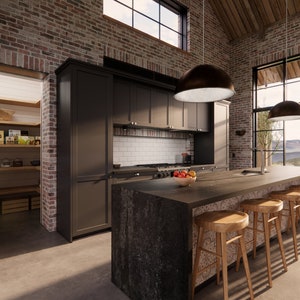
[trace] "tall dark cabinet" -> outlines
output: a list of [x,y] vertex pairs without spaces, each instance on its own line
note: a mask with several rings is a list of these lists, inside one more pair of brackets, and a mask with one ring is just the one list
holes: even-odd
[[57,80],[57,112],[58,116],[57,141],[57,231],[70,241],[75,237],[111,227],[110,207],[111,203],[111,185],[110,172],[112,168],[112,106],[113,78],[111,74],[99,67],[69,59],[56,70]]

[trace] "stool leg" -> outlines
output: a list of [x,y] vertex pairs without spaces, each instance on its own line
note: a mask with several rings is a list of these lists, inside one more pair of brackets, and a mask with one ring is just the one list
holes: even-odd
[[194,299],[195,288],[197,275],[198,274],[198,270],[200,258],[202,243],[203,245],[204,230],[202,227],[198,227],[198,236],[197,241],[196,252],[194,261],[194,265],[192,281],[192,300]]
[[242,253],[243,260],[244,266],[245,271],[248,285],[250,295],[250,299],[253,300],[254,298],[254,297],[251,278],[249,266],[247,254],[245,245],[244,230],[237,233],[241,236],[239,240],[240,244],[240,246],[239,248]]
[[257,239],[257,234],[258,218],[258,214],[257,212],[253,212],[253,258],[256,258]]
[[269,286],[272,287],[272,282],[271,267],[270,250],[270,239],[269,230],[268,215],[267,213],[263,213],[263,219],[264,233],[265,239],[266,257],[268,273],[268,276]]
[[226,233],[221,233],[221,244],[222,262],[222,268],[223,286],[223,295],[224,300],[228,300],[228,281],[227,262],[227,256],[226,237]]
[[281,232],[281,228],[279,218],[279,216],[277,216],[277,218],[275,220],[275,226],[276,228],[278,241],[283,264],[285,271],[287,271],[287,267],[285,255],[283,245],[282,237]]
[[294,203],[295,205],[294,201],[289,201],[289,212],[291,219],[291,223],[293,239],[294,247],[295,259],[298,260],[297,240],[296,235],[296,227],[295,220]]
[[220,282],[220,266],[222,254],[221,251],[221,235],[220,233],[216,233],[216,254],[217,252],[216,261],[216,269],[217,283],[219,286]]

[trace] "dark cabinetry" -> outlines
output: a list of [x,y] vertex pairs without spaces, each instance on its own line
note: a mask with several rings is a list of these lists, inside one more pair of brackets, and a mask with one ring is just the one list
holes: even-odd
[[111,223],[110,216],[111,180],[109,175],[112,164],[112,106],[111,102],[112,96],[112,75],[95,66],[68,59],[56,72],[58,86],[58,108],[57,153],[58,157],[57,166],[57,229],[64,237],[70,241],[75,237],[110,227]]
[[169,90],[154,86],[149,85],[128,79],[119,77],[114,77],[114,84],[113,119],[114,124],[121,124],[125,125],[129,124],[157,128],[167,128],[179,130],[202,131],[209,131],[209,104],[205,103],[186,103],[175,100],[173,96],[174,92]]
[[119,78],[114,78],[114,93],[113,110],[114,122],[118,124],[132,124],[142,126],[149,126],[151,123],[150,116],[151,110],[151,88],[145,85],[142,85],[133,81],[128,80]]
[[210,127],[209,126],[209,104],[207,103],[190,103],[186,102],[185,105],[187,109],[187,128],[193,131],[201,131],[205,132],[209,131]]
[[224,100],[219,102],[211,103],[211,117],[212,123],[211,125],[213,129],[209,132],[203,132],[195,134],[194,149],[194,156],[195,164],[214,164],[216,169],[221,170],[227,170],[229,167],[229,106],[230,102]]

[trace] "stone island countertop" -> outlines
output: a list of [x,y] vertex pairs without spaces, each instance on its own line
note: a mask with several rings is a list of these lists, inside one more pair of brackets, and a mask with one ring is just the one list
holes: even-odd
[[[239,170],[220,172],[213,172],[201,174],[197,178],[196,182],[190,186],[184,187],[179,186],[172,178],[168,178],[156,180],[143,181],[131,183],[129,183],[123,186],[127,189],[131,189],[142,193],[149,194],[166,199],[173,200],[188,204],[191,207],[196,207],[222,200],[261,189],[265,189],[278,183],[282,183],[300,179],[300,167],[282,167],[270,167],[264,175],[249,172],[244,175],[242,174],[243,170]],[[259,172],[259,169],[254,168],[246,170]]]
[[[187,300],[191,299],[191,284],[195,238],[195,233],[193,229],[193,217],[207,210],[230,209],[238,209],[240,201],[247,198],[261,197],[273,190],[284,189],[293,184],[300,184],[300,167],[271,167],[268,173],[261,175],[241,174],[242,170],[201,174],[192,186],[181,187],[171,178],[136,182],[117,185],[113,185],[112,190],[112,281],[132,299],[140,300],[157,299]],[[215,275],[214,273],[209,273],[206,278],[197,278],[197,285]],[[230,261],[236,257],[228,257]]]

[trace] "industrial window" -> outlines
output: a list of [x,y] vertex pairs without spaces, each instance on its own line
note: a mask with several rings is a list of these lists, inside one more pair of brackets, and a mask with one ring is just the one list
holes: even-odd
[[187,9],[170,0],[104,0],[104,4],[103,13],[108,16],[152,36],[176,47],[186,50],[187,46],[187,41],[186,37],[187,33]]
[[273,122],[267,119],[269,111],[273,106],[282,101],[289,100],[299,102],[300,78],[300,55],[270,64],[254,68],[253,71],[253,130],[254,128],[253,141],[256,155],[253,155],[254,160],[252,165],[256,166],[260,164],[260,157],[258,149],[263,149],[265,152],[265,165],[289,165],[300,166],[300,120],[288,121],[281,121]]

